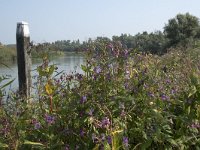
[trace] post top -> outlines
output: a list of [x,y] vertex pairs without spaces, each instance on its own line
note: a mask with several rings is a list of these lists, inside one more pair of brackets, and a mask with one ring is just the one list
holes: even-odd
[[16,24],[21,25],[28,25],[28,23],[24,21],[20,21],[22,22],[19,22]]
[[24,21],[20,21],[22,22],[18,22],[17,25],[17,29],[16,34],[17,36],[30,37],[29,26],[28,28],[28,23]]

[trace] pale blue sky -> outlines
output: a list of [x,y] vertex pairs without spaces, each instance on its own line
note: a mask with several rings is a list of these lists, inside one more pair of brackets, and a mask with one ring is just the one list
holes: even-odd
[[56,40],[75,40],[80,39],[81,41],[86,40],[91,37],[92,38],[99,36],[106,36],[110,38],[114,35],[119,35],[122,33],[127,33],[133,35],[145,31],[152,32],[158,30],[163,30],[164,25],[168,22],[168,19],[175,17],[179,13],[185,13],[187,12],[200,18],[200,0],[0,0],[0,16],[1,20],[0,29],[0,42],[6,44],[15,43],[16,23],[20,21],[27,21],[29,24],[31,40],[38,42],[52,42]]

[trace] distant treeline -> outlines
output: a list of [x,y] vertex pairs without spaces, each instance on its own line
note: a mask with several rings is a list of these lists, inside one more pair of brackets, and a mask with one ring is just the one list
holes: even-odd
[[[33,55],[38,54],[45,51],[58,54],[62,51],[65,52],[80,52],[85,51],[90,44],[100,40],[108,43],[115,42],[120,42],[125,48],[130,49],[136,50],[142,52],[150,53],[160,55],[164,54],[172,48],[181,47],[182,49],[186,49],[190,47],[200,46],[200,27],[199,18],[196,17],[188,13],[184,14],[178,14],[173,18],[168,20],[168,23],[164,27],[164,31],[157,31],[149,33],[145,31],[141,33],[135,35],[127,34],[122,34],[119,36],[112,36],[112,38],[104,37],[98,37],[95,39],[90,38],[86,41],[81,42],[78,40],[61,40],[50,43],[46,42],[47,43],[38,44],[33,46],[33,52],[32,50]],[[16,54],[15,46],[3,46],[0,42],[0,60],[7,58],[15,58]]]
[[154,54],[158,54],[158,55],[166,53],[171,48],[182,47],[180,48],[185,49],[194,46],[199,46],[200,34],[200,27],[199,18],[196,17],[188,13],[184,14],[179,14],[177,15],[173,18],[168,20],[168,22],[164,27],[164,31],[157,31],[149,33],[145,31],[143,33],[139,33],[135,35],[127,34],[122,34],[119,36],[113,36],[111,39],[107,37],[98,37],[94,39],[89,38],[87,41],[83,41],[81,44],[79,40],[76,41],[64,40],[54,42],[50,44],[52,47],[56,47],[61,50],[64,51],[83,51],[88,48],[87,47],[88,45],[94,41],[103,40],[103,41],[112,42],[117,42],[115,41],[121,42],[121,44],[129,49],[132,49],[140,51]]

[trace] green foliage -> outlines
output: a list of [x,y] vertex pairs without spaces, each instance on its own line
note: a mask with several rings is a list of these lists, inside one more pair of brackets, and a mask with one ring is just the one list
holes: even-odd
[[15,61],[17,57],[16,50],[14,47],[4,46],[0,45],[0,62],[11,61]]
[[[82,75],[76,72],[67,74],[56,72],[56,66],[49,64],[48,58],[44,52],[43,63],[37,68],[38,74],[35,92],[28,100],[15,93],[10,94],[4,103],[0,105],[0,148],[5,149],[85,149],[93,150],[100,149],[112,150],[144,149],[200,149],[200,143],[200,61],[200,52],[196,43],[196,48],[185,51],[181,49],[171,49],[170,52],[160,56],[149,53],[163,54],[163,50],[166,40],[161,32],[153,33],[149,34],[145,32],[134,37],[125,35],[111,39],[99,37],[93,41],[91,39],[83,46],[86,51],[86,61],[81,67],[84,72]],[[0,86],[0,100],[2,100],[4,86]],[[133,50],[134,45],[139,50]],[[39,49],[43,48],[43,45],[39,45]],[[2,77],[0,82],[6,79]],[[47,44],[47,48],[52,46]]]
[[195,39],[196,41],[196,38],[199,38],[199,31],[200,27],[199,20],[198,18],[194,16],[189,14],[190,13],[185,13],[187,14],[179,14],[174,18],[173,18],[168,21],[168,25],[167,23],[164,28],[164,32],[169,40],[170,47],[171,46],[175,46],[179,44],[184,46],[188,46],[188,44],[192,44],[192,46]]
[[149,54],[132,52],[131,49],[124,48],[122,44],[118,42],[110,42],[104,39],[98,39],[88,47],[86,64],[81,66],[85,74],[74,73],[72,74],[63,74],[59,77],[54,73],[57,67],[49,64],[47,57],[44,57],[42,66],[38,66],[38,78],[36,94],[31,97],[31,101],[17,95],[13,93],[7,101],[5,105],[0,105],[0,146],[9,149],[104,149],[110,150],[131,149],[198,149],[200,145],[199,141],[200,121],[200,90],[199,49],[189,50],[186,52],[176,50],[161,56],[156,56]]
[[166,53],[167,40],[161,31],[156,31],[158,32],[150,33],[145,32],[141,33],[143,34],[139,33],[134,36],[129,35],[125,34],[123,34],[119,37],[115,36],[113,36],[113,41],[119,41],[128,48],[136,49],[141,52],[146,52],[154,54],[161,54]]

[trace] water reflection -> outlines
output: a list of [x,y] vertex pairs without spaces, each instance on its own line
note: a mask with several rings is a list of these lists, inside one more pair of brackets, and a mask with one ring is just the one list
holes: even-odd
[[[63,71],[64,73],[68,73],[75,72],[75,71],[79,73],[83,73],[83,72],[80,67],[82,63],[83,65],[84,63],[84,58],[83,54],[71,53],[65,53],[65,55],[51,59],[50,60],[50,64],[55,64],[58,68],[57,72],[58,71],[59,72]],[[3,76],[7,75],[11,76],[11,79],[13,79],[15,78],[14,82],[8,87],[7,88],[6,90],[16,90],[18,87],[18,77],[17,62],[6,62],[5,65],[0,64],[0,76],[5,75]],[[32,73],[31,71],[32,76],[36,76],[38,74],[36,70],[39,65],[41,65],[42,61],[41,59],[36,59],[34,58],[32,62]],[[7,81],[3,82],[6,83],[6,82]],[[34,78],[33,81],[34,83]]]

